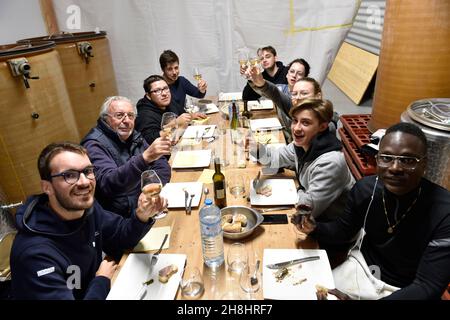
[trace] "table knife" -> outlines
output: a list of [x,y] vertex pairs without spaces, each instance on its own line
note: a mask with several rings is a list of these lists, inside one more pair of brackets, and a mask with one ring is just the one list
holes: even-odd
[[308,257],[297,259],[287,261],[273,264],[266,265],[267,268],[272,269],[277,269],[285,267],[288,267],[297,264],[305,262],[319,260],[320,258],[320,256],[310,256],[312,257]]

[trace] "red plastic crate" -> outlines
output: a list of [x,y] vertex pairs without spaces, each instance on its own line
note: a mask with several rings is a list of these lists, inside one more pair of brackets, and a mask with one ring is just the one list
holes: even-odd
[[371,118],[371,114],[354,114],[350,115],[344,115],[340,116],[340,120],[347,132],[351,137],[356,146],[360,148],[364,145],[370,143],[370,139],[371,133],[368,128],[367,125]]
[[342,141],[346,148],[349,154],[361,173],[365,176],[375,174],[376,172],[376,165],[375,158],[367,155],[363,155],[359,150],[356,145],[352,140],[350,136],[344,128],[339,128],[338,131]]
[[342,150],[343,150],[344,156],[346,160],[348,166],[355,179],[358,180],[362,179],[362,175],[357,168],[345,146],[344,146]]

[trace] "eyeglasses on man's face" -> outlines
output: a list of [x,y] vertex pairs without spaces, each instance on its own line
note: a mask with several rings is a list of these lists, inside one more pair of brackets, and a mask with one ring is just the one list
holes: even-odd
[[149,91],[151,92],[149,93],[155,93],[156,95],[160,95],[163,93],[161,92],[167,93],[169,91],[169,87],[167,86],[165,86],[165,87]]
[[78,170],[72,169],[53,175],[50,176],[50,178],[60,177],[61,176],[64,178],[65,182],[72,185],[73,184],[77,183],[82,172],[85,176],[85,177],[91,180],[95,180],[95,167],[93,166],[88,166],[82,170]]
[[134,112],[117,112],[110,114],[108,113],[107,115],[115,119],[120,121],[124,119],[125,117],[129,117],[127,118],[133,121],[134,119],[135,121],[136,115]]
[[378,154],[376,157],[378,167],[387,168],[393,165],[395,161],[398,161],[398,164],[404,169],[408,170],[412,170],[416,169],[417,166],[425,157],[403,156],[398,156],[386,154]]
[[301,71],[296,71],[292,69],[288,71],[289,74],[294,76],[295,77],[303,77],[304,75],[305,74]]

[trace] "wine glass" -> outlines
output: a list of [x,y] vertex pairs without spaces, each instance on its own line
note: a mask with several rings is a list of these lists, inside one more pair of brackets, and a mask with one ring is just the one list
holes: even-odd
[[251,67],[257,67],[258,72],[260,73],[264,70],[263,69],[261,65],[261,58],[258,56],[254,56],[249,59],[250,68]]
[[[162,189],[162,183],[160,178],[157,173],[153,170],[147,170],[141,173],[141,190],[147,197],[156,198],[158,197]],[[164,218],[167,214],[167,212],[161,211],[152,218],[159,219]]]
[[177,116],[175,113],[171,112],[167,112],[162,115],[161,126],[161,128],[165,137],[169,138],[173,145],[176,140],[176,134],[178,126],[177,121]]
[[194,113],[198,112],[199,108],[195,105],[194,100],[192,97],[188,96],[186,96],[184,110],[188,113],[192,115]]
[[304,193],[301,197],[300,203],[296,207],[297,211],[291,218],[291,222],[292,228],[294,232],[299,240],[304,240],[306,236],[305,232],[300,231],[297,226],[304,228],[305,220],[310,218],[312,212],[314,207],[312,196],[309,194]]
[[248,51],[242,50],[240,50],[238,54],[238,59],[240,67],[241,76],[247,79],[247,77],[245,74],[245,72],[249,65],[249,60]]
[[193,75],[194,79],[198,82],[202,79],[202,75],[199,69],[200,68],[194,67],[193,70]]
[[229,246],[227,257],[228,271],[233,272],[240,274],[243,269],[244,269],[248,262],[248,257],[247,250],[245,244],[237,242]]

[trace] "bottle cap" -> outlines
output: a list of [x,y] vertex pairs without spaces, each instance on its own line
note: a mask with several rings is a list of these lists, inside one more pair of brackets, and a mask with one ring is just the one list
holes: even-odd
[[204,205],[212,205],[212,200],[210,199],[205,199],[204,203],[206,204]]

